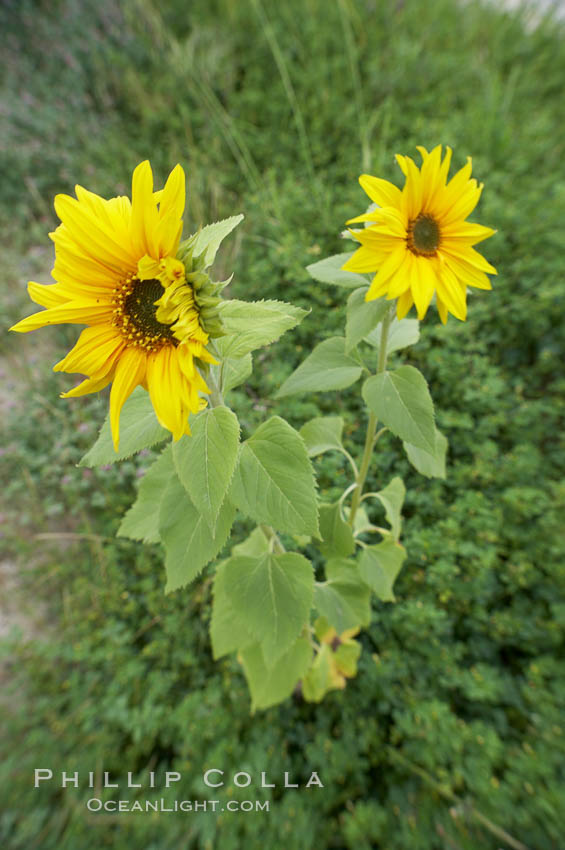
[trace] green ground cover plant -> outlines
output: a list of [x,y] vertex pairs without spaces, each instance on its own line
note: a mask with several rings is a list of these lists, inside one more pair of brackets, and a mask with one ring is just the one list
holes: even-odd
[[[254,373],[236,398],[240,422],[250,432],[268,416],[282,414],[297,428],[313,417],[336,413],[333,394],[275,399],[276,391],[315,343],[340,331],[346,307],[342,292],[311,280],[304,266],[345,249],[338,232],[360,205],[357,174],[364,169],[395,180],[392,153],[441,142],[474,156],[474,169],[488,180],[480,218],[499,228],[488,255],[501,272],[492,293],[471,295],[468,322],[426,323],[408,361],[425,372],[433,391],[439,427],[450,441],[446,481],[422,479],[399,457],[389,434],[382,437],[371,490],[400,474],[408,485],[402,537],[409,555],[395,586],[397,604],[377,603],[377,622],[364,634],[360,676],[317,706],[298,698],[252,717],[245,681],[235,659],[214,663],[210,649],[211,578],[205,576],[198,593],[164,596],[162,553],[114,536],[153,452],[102,470],[75,467],[96,436],[108,406],[106,397],[58,401],[66,380],[50,372],[44,346],[67,349],[75,333],[63,327],[47,342],[3,340],[2,423],[5,467],[3,556],[19,564],[18,602],[30,621],[2,642],[3,759],[0,768],[0,841],[3,847],[68,850],[101,848],[323,847],[400,850],[518,847],[559,850],[565,839],[563,632],[565,617],[562,520],[565,503],[563,225],[565,214],[563,34],[549,19],[529,29],[518,16],[474,3],[432,2],[233,2],[151,4],[148,0],[23,2],[2,5],[2,113],[6,129],[0,154],[0,196],[5,263],[2,302],[9,323],[20,317],[28,276],[47,282],[52,257],[43,232],[55,223],[50,199],[85,173],[101,195],[127,185],[133,164],[149,155],[161,178],[180,160],[189,175],[190,219],[206,222],[242,209],[247,217],[222,256],[233,277],[232,297],[285,299],[312,312],[298,328],[256,358]],[[271,813],[92,816],[84,808],[89,789],[32,788],[33,767],[71,771],[180,771],[184,778],[169,798],[207,799],[201,773],[209,766],[271,774],[279,784],[286,770],[303,782],[318,770],[324,789],[267,789],[256,796],[272,800]],[[333,502],[343,490],[347,460],[331,455],[316,461],[323,499]],[[346,431],[362,453],[364,416],[352,390],[338,396]],[[249,793],[230,784],[225,793],[248,800]],[[240,521],[234,532],[241,540],[251,529]]]

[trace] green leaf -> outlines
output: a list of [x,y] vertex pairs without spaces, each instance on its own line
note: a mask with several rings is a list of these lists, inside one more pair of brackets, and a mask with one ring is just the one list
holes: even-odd
[[191,419],[192,436],[185,436],[173,444],[173,458],[177,475],[188,493],[193,504],[204,518],[214,533],[219,511],[227,493],[237,463],[239,443],[239,423],[234,413],[228,407],[216,407],[203,410]]
[[300,323],[308,311],[288,303],[273,300],[249,302],[232,299],[223,302],[220,309],[220,316],[226,333],[222,345],[225,356],[240,357],[253,350],[274,342],[287,331]]
[[320,545],[321,552],[326,555],[337,556],[347,556],[355,551],[355,543],[351,527],[342,519],[339,502],[332,504],[321,504],[319,510],[320,531],[323,541]]
[[[387,345],[387,355],[417,343],[420,335],[419,330],[419,321],[416,319],[404,319],[400,320],[394,318],[390,326]],[[366,341],[378,349],[380,345],[381,329],[381,325],[379,325],[366,337]]]
[[314,457],[330,450],[343,450],[342,435],[344,424],[344,420],[338,416],[322,417],[315,418],[304,424],[299,432],[305,442],[309,456]]
[[240,358],[227,358],[223,361],[221,366],[222,382],[222,387],[224,394],[245,382],[252,373],[253,369],[252,354],[248,353]]
[[400,477],[395,477],[391,481],[384,489],[376,493],[377,496],[385,508],[385,513],[392,530],[394,539],[399,540],[401,525],[401,511],[406,491],[405,485]]
[[257,522],[269,524],[282,532],[319,536],[317,502],[314,473],[303,441],[297,432],[284,420],[279,417],[273,417],[261,425],[252,436],[241,446],[238,465],[233,480],[230,497],[241,510]]
[[328,691],[337,687],[332,676],[333,652],[329,645],[323,644],[317,654],[312,664],[303,679],[302,686],[302,691],[304,699],[309,702],[319,703]]
[[312,649],[307,638],[300,637],[274,664],[267,667],[260,645],[255,645],[240,652],[241,660],[252,698],[252,711],[259,709],[264,709],[281,702],[291,695],[299,680],[305,675],[312,660]]
[[269,552],[269,541],[260,527],[256,527],[248,537],[242,542],[234,546],[231,551],[232,556],[248,556],[257,557]]
[[159,457],[146,472],[139,484],[137,499],[124,516],[116,535],[136,540],[141,540],[146,543],[159,543],[159,508],[167,486],[174,473],[171,445],[168,445]]
[[348,299],[347,305],[346,328],[346,338],[345,349],[347,353],[354,349],[382,320],[384,316],[390,309],[391,303],[384,298],[381,298],[366,302],[364,298],[370,287],[364,286],[351,293]]
[[228,559],[224,574],[225,588],[235,613],[261,645],[267,666],[271,666],[280,655],[289,649],[300,633],[309,615],[313,594],[314,577],[312,565],[305,557],[296,553],[273,554],[267,553],[259,557],[238,556]]
[[333,337],[319,344],[303,362],[286,380],[276,394],[276,398],[297,393],[326,391],[346,388],[355,382],[361,376],[362,370],[359,360],[345,353],[345,339],[341,337]]
[[406,556],[405,548],[398,543],[389,540],[385,540],[376,545],[366,547],[362,552],[359,563],[359,571],[362,578],[375,593],[381,601],[396,601],[392,590],[394,582],[401,568]]
[[352,257],[354,252],[348,252],[334,255],[307,266],[306,270],[315,280],[347,288],[355,288],[367,284],[367,280],[364,276],[354,273],[342,270],[341,267]]
[[159,424],[156,417],[147,391],[138,386],[123,405],[120,417],[120,440],[118,453],[114,451],[110,425],[109,416],[106,417],[96,442],[80,461],[79,466],[95,467],[96,466],[110,464],[128,457],[143,449],[148,448],[170,437],[170,432]]
[[216,556],[223,546],[231,529],[236,510],[227,499],[221,507],[214,535],[202,516],[192,503],[184,487],[175,474],[169,483],[162,501],[160,511],[159,534],[166,551],[165,565],[167,580],[165,592],[168,593],[185,585],[196,577],[204,566]]
[[[359,532],[363,529],[367,529],[369,525],[371,525],[368,515],[362,503],[358,508],[355,515],[353,525],[353,529],[355,533]],[[345,512],[347,518],[349,518],[349,511],[347,508]]]
[[326,566],[327,581],[320,583],[316,583],[314,591],[314,605],[320,614],[325,617],[336,630],[338,634],[357,626],[367,626],[371,620],[370,593],[366,583],[362,580],[356,564],[342,559],[331,559]]
[[446,437],[436,428],[435,431],[435,445],[434,452],[430,453],[407,442],[403,443],[408,458],[412,465],[423,475],[430,478],[435,477],[444,479],[446,476],[446,455],[448,444]]
[[369,408],[385,426],[401,439],[427,451],[433,452],[435,448],[435,432],[433,403],[424,376],[413,366],[403,366],[392,372],[387,371],[371,377],[364,384],[362,394]]
[[357,673],[357,665],[361,652],[361,644],[356,641],[348,641],[341,644],[335,651],[335,663],[341,673],[349,677],[354,677]]
[[198,234],[193,252],[193,257],[198,257],[205,252],[205,262],[204,269],[213,264],[218,248],[223,240],[244,218],[243,214],[240,214],[205,226]]
[[225,576],[228,560],[217,566],[213,589],[212,613],[210,625],[210,633],[214,659],[216,660],[223,656],[245,648],[256,642],[254,638],[246,627],[243,618],[237,616],[233,608],[225,587]]

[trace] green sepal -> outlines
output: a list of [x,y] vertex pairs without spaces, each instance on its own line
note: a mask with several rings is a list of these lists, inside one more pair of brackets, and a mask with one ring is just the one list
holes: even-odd
[[239,214],[228,218],[205,226],[195,236],[194,245],[192,249],[193,257],[199,258],[202,263],[202,267],[206,268],[214,262],[217,251],[225,237],[229,235],[233,230],[244,218],[243,214]]

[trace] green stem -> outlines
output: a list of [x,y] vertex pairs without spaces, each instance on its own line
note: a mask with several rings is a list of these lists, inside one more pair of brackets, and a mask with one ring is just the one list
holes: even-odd
[[225,404],[222,393],[215,379],[212,368],[208,367],[204,377],[211,391],[208,397],[210,407],[215,407],[224,406]]
[[271,548],[272,546],[272,551],[278,554],[282,554],[286,551],[277,534],[274,529],[270,526],[261,523],[260,527],[263,533],[267,539]]
[[[377,422],[377,417],[371,411],[368,422],[364,450],[360,468],[356,481],[357,486],[354,492],[352,500],[349,518],[349,525],[353,527],[355,516],[358,509],[364,486],[371,460],[375,441]],[[390,308],[385,315],[382,322],[376,375],[385,371],[386,365],[388,336],[390,325],[392,318],[392,311]]]

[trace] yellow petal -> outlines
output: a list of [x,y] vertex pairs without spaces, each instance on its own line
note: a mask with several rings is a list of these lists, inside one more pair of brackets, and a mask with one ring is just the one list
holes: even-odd
[[446,153],[438,169],[435,185],[429,192],[427,196],[426,207],[426,211],[435,215],[436,207],[439,203],[445,191],[447,177],[451,161],[452,151],[450,147],[446,145]]
[[31,331],[47,325],[58,324],[83,324],[87,325],[111,322],[113,313],[111,302],[102,303],[101,299],[99,303],[83,301],[72,302],[44,310],[25,318],[10,328],[10,330],[23,333]]
[[422,202],[423,196],[421,174],[414,162],[410,157],[405,157],[406,173],[406,183],[402,192],[402,199],[401,208],[408,220],[414,220],[422,212]]
[[436,295],[436,304],[440,318],[443,324],[446,324],[448,316],[448,312],[447,307],[438,295]]
[[497,271],[485,258],[469,245],[455,245],[452,241],[447,244],[441,246],[441,251],[447,255],[462,260],[480,271],[496,275]]
[[435,213],[438,218],[442,218],[453,206],[459,199],[462,194],[466,189],[471,177],[472,167],[472,160],[468,156],[467,164],[454,175],[444,188],[434,196],[434,203]]
[[78,185],[74,189],[78,200],[84,207],[88,207],[101,226],[106,230],[113,241],[118,243],[129,254],[129,263],[134,264],[136,257],[132,254],[129,236],[130,232],[131,204],[128,198],[118,197],[106,200]]
[[475,180],[471,180],[467,189],[463,191],[461,195],[456,201],[448,212],[444,213],[440,220],[442,228],[454,222],[463,221],[473,211],[479,200],[482,192],[483,184],[477,185]]
[[422,211],[427,213],[430,200],[437,185],[440,165],[441,163],[441,145],[438,145],[428,154],[424,148],[420,147],[418,149],[422,155],[423,163],[421,169],[422,195]]
[[428,258],[424,257],[414,257],[414,278],[411,286],[412,294],[417,310],[419,320],[422,320],[425,316],[437,285],[437,279],[432,264]]
[[403,155],[399,154],[395,154],[395,158],[404,175],[406,176],[408,172],[407,161],[406,163],[407,158]]
[[69,236],[85,254],[102,261],[111,268],[117,270],[133,271],[135,267],[135,257],[129,249],[129,239],[125,245],[119,242],[111,225],[95,212],[88,203],[83,203],[66,195],[56,195],[54,204],[57,214],[68,230]]
[[170,214],[174,215],[178,219],[182,218],[184,211],[185,203],[186,180],[184,170],[178,163],[170,173],[160,198],[159,218],[163,219]]
[[405,213],[400,210],[393,207],[387,207],[378,209],[378,217],[376,225],[371,228],[366,228],[366,230],[371,230],[383,234],[387,234],[401,238],[406,238],[407,219]]
[[391,279],[385,283],[386,289],[387,299],[393,299],[398,297],[405,293],[407,289],[411,288],[414,279],[415,269],[415,257],[406,247],[403,261]]
[[388,252],[398,246],[400,239],[405,245],[405,231],[402,229],[402,236],[390,234],[390,228],[384,226],[381,223],[364,228],[362,231],[355,231],[357,240],[364,246],[372,250]]
[[360,185],[373,202],[377,204],[381,207],[391,206],[399,208],[401,199],[401,193],[400,189],[388,181],[366,174],[362,174],[359,178]]
[[450,312],[457,318],[463,321],[466,319],[467,312],[466,295],[466,288],[449,268],[446,264],[438,265],[439,271],[437,282],[437,288],[438,294],[442,302],[444,302]]
[[465,242],[471,245],[476,244],[494,235],[497,231],[488,227],[473,222],[457,221],[446,225],[442,223],[441,232],[442,242],[447,245],[449,240],[453,240]]
[[160,220],[156,232],[156,238],[159,245],[159,252],[161,257],[172,256],[176,255],[182,232],[183,224],[173,212],[171,212]]
[[96,325],[82,331],[77,342],[71,351],[58,363],[53,367],[53,371],[78,372],[90,376],[97,374],[106,374],[110,369],[115,359],[125,346],[124,338],[113,325]]
[[56,280],[74,285],[75,283],[84,288],[101,289],[112,289],[124,278],[124,270],[111,269],[98,260],[80,252],[79,247],[68,237],[68,231],[61,225],[51,236],[55,244],[56,256],[53,272],[53,276]]
[[375,271],[379,261],[375,258],[374,252],[364,246],[356,250],[351,258],[342,266],[342,270],[358,273],[363,273]]
[[376,209],[347,220],[346,224],[350,224],[370,222],[375,222],[378,217],[378,210]]
[[446,183],[452,156],[452,149],[446,145],[446,152],[443,160],[440,166],[438,176],[438,181],[444,184]]
[[412,307],[414,303],[411,290],[409,288],[405,293],[398,298],[397,305],[397,317],[399,320],[404,318]]
[[118,451],[119,441],[119,425],[120,413],[123,405],[134,389],[145,380],[147,356],[143,349],[137,348],[128,348],[122,354],[117,365],[110,395],[110,420],[114,449]]
[[161,267],[159,259],[154,259],[146,254],[138,261],[137,270],[137,276],[139,280],[146,280],[157,279],[161,272]]
[[159,248],[156,238],[158,219],[157,207],[153,195],[153,177],[149,161],[145,160],[137,166],[133,173],[132,186],[131,240],[138,258],[146,254],[156,259],[160,258]]
[[68,300],[61,292],[61,288],[59,284],[45,285],[30,281],[27,286],[31,300],[40,305],[48,308],[58,306],[64,303]]
[[172,431],[175,426],[176,415],[175,408],[175,401],[172,395],[172,388],[170,378],[170,346],[165,346],[160,351],[150,354],[147,363],[147,385],[153,407],[158,420],[162,426]]
[[443,258],[445,263],[449,266],[456,276],[468,286],[485,290],[492,290],[492,285],[487,275],[465,262],[458,259],[453,256],[445,254]]
[[402,264],[406,256],[406,246],[402,243],[389,254],[379,269],[370,287],[366,297],[367,300],[371,300],[376,297],[381,297],[375,293],[382,293],[382,286],[388,282]]
[[80,384],[69,391],[60,394],[60,398],[65,398],[78,397],[87,394],[97,392],[107,386],[110,382],[112,378],[112,373],[109,373],[108,375],[102,378],[88,378],[81,382]]

